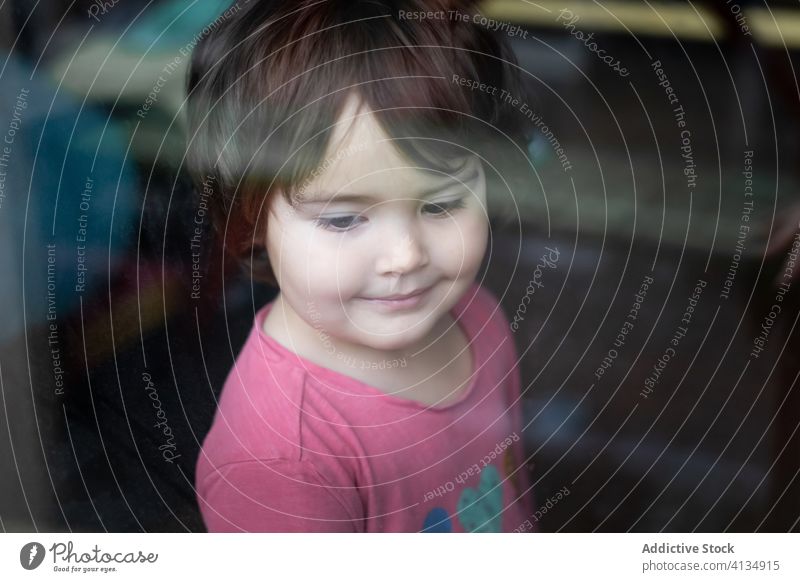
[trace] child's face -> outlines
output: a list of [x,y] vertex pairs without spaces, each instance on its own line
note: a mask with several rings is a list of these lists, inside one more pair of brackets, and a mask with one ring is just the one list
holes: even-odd
[[[268,220],[267,249],[285,303],[310,326],[345,341],[377,349],[404,349],[425,338],[437,321],[453,307],[474,280],[486,249],[488,232],[484,170],[475,156],[451,176],[415,168],[398,152],[369,113],[356,118],[358,101],[352,97],[333,135],[330,148],[317,176],[302,185],[291,207],[281,195],[273,196]],[[418,298],[404,301],[378,300],[392,295],[403,295],[426,289]]]

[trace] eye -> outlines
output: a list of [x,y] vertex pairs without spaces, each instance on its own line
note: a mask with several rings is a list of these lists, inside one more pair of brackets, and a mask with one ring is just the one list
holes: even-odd
[[344,232],[353,229],[359,223],[355,221],[361,217],[357,215],[346,215],[337,217],[327,218],[319,217],[315,219],[315,222],[318,227],[335,232]]
[[433,216],[444,216],[449,215],[450,212],[465,207],[465,203],[463,198],[459,198],[459,199],[451,201],[434,203],[430,203],[423,206],[423,211]]

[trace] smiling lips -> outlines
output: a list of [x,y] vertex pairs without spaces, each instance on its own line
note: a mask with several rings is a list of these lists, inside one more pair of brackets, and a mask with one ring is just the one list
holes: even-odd
[[431,287],[424,287],[426,288],[421,288],[413,292],[406,294],[396,294],[384,297],[376,298],[374,299],[378,300],[391,301],[398,300],[402,300],[417,296],[422,294],[427,291]]
[[408,294],[402,295],[397,294],[380,298],[363,298],[368,302],[382,306],[390,310],[396,310],[412,308],[418,305],[425,297],[427,293],[433,286],[423,288]]

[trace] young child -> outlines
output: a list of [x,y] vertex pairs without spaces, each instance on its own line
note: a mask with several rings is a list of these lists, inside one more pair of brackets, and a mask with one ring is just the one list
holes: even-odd
[[405,0],[251,1],[214,29],[195,49],[189,80],[189,165],[195,179],[205,190],[227,252],[248,264],[252,274],[279,286],[279,296],[256,313],[254,325],[223,388],[212,428],[205,439],[196,470],[197,499],[208,531],[397,532],[525,531],[534,508],[522,443],[521,394],[516,348],[497,299],[475,281],[490,241],[487,189],[511,191],[510,176],[528,167],[522,123],[502,101],[500,92],[519,95],[513,56],[486,28],[472,21],[474,4]]

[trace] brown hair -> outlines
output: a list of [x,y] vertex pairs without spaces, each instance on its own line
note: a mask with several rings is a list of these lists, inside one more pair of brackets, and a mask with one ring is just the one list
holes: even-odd
[[[513,53],[489,31],[469,19],[450,18],[452,11],[474,10],[475,2],[470,0],[251,0],[202,39],[193,53],[188,82],[188,168],[196,185],[213,184],[214,192],[208,201],[213,223],[222,236],[226,251],[249,266],[253,276],[277,285],[264,248],[267,204],[277,190],[291,203],[292,192],[309,177],[324,157],[332,131],[349,93],[355,92],[406,157],[425,167],[448,172],[472,150],[484,158],[488,189],[495,185],[512,192],[521,185],[514,177],[527,167],[526,146],[528,136],[516,110],[503,105],[499,96],[502,89],[519,99],[523,98]],[[487,84],[494,92],[464,85],[460,78]],[[438,17],[412,17],[420,12],[438,12]]]

